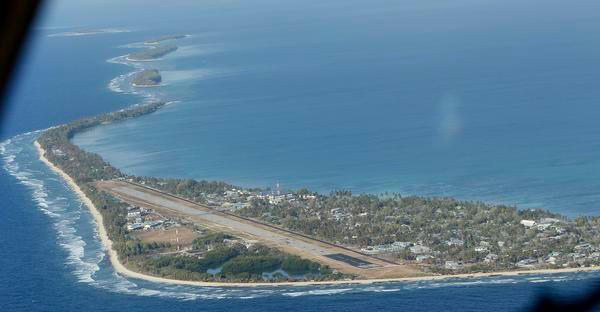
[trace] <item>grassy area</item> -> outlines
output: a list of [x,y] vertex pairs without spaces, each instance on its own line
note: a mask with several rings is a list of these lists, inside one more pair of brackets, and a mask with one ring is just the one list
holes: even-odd
[[149,49],[139,52],[129,54],[128,58],[132,60],[148,60],[157,59],[177,50],[179,47],[172,45],[167,45]]
[[145,69],[135,75],[132,81],[133,84],[137,86],[155,86],[160,84],[162,80],[162,78],[158,70],[154,69]]

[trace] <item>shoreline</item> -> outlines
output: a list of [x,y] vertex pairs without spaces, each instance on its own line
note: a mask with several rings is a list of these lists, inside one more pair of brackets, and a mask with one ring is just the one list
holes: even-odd
[[109,238],[105,229],[103,221],[103,217],[91,201],[79,187],[71,177],[51,162],[45,156],[46,152],[36,140],[34,144],[39,155],[39,159],[45,164],[54,172],[60,176],[68,183],[70,187],[84,203],[88,208],[94,219],[102,245],[107,250],[111,264],[117,273],[129,277],[154,282],[182,285],[210,287],[265,287],[288,286],[307,286],[330,285],[364,285],[382,283],[441,280],[454,279],[462,279],[492,277],[500,277],[528,275],[571,273],[600,271],[600,266],[573,268],[529,270],[505,271],[500,272],[478,273],[447,275],[435,275],[415,277],[380,279],[365,279],[349,280],[327,281],[307,281],[263,283],[238,283],[216,282],[188,281],[171,279],[149,275],[133,271],[129,269],[119,261],[117,253],[112,247],[113,242]]
[[125,59],[126,61],[133,62],[150,62],[154,61],[163,60],[162,57],[158,58],[144,59],[133,59],[129,58],[129,53],[128,55]]
[[131,85],[136,88],[148,88],[159,87],[164,86],[164,84],[148,85],[142,85],[136,84],[132,82]]

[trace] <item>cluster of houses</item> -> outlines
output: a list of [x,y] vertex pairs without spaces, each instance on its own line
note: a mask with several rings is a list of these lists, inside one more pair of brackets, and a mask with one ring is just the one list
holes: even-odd
[[[211,206],[233,211],[239,210],[250,206],[252,201],[256,199],[263,200],[273,205],[285,202],[292,202],[318,198],[314,195],[288,193],[282,194],[278,191],[274,192],[258,192],[234,188],[223,193],[217,194],[204,194],[207,203]],[[460,270],[474,264],[457,261],[444,261],[448,257],[421,242],[396,241],[392,243],[365,247],[360,249],[363,253],[372,255],[410,252],[411,258],[422,264],[433,264],[437,258],[446,270]],[[523,259],[511,265],[521,268],[537,268],[551,265],[568,267],[576,264],[580,265],[592,261],[596,263],[600,261],[600,250],[586,243],[575,246],[573,252],[564,252],[554,251],[543,257]],[[505,242],[491,240],[484,237],[474,247],[470,242],[468,247],[459,233],[455,233],[454,237],[441,242],[450,247],[466,247],[478,254],[483,263],[490,264],[504,260],[497,254],[498,250],[504,250]],[[520,220],[519,224],[526,228],[536,231],[540,240],[557,240],[569,235],[568,226],[566,221],[550,217],[537,220]],[[163,218],[148,218],[154,213],[147,209],[136,207],[130,207],[127,226],[128,230],[137,230],[148,229],[163,226],[167,220]],[[356,215],[344,208],[334,208],[328,210],[312,212],[320,219],[323,217],[346,222],[349,230],[359,227],[370,217],[368,211]],[[453,213],[458,216],[464,216],[463,207],[457,206]],[[264,212],[263,219],[269,219],[270,213]],[[386,220],[398,218],[396,216],[386,216]],[[407,227],[411,225],[401,224]],[[358,236],[352,236],[355,240]],[[349,239],[349,235],[344,238]]]
[[274,204],[282,202],[286,197],[286,195],[260,194],[241,189],[232,189],[225,191],[223,195],[217,194],[206,194],[207,203],[212,206],[220,207],[224,209],[231,210],[238,210],[249,206],[252,199],[258,198],[267,199],[269,203]]
[[347,218],[351,218],[352,216],[349,212],[345,212],[342,208],[333,208],[335,209],[331,209],[330,212],[331,216],[337,221],[342,220]]
[[543,257],[535,258],[526,258],[516,263],[516,266],[522,268],[535,268],[546,265],[551,264],[551,265],[567,267],[574,265],[579,266],[586,264],[586,262],[597,262],[600,258],[600,249],[588,243],[584,243],[574,246],[574,252],[564,253],[565,252],[554,251]]
[[244,190],[233,189],[227,191],[223,194],[205,194],[206,198],[208,204],[212,206],[219,206],[223,208],[231,210],[235,210],[240,209],[249,205],[249,197],[253,195],[251,192]]
[[361,252],[368,254],[374,254],[389,253],[398,252],[405,249],[409,247],[413,247],[414,245],[413,243],[409,242],[397,242],[399,241],[388,244],[372,246],[368,246],[365,248],[361,248]]
[[[549,265],[567,267],[575,265],[580,266],[591,263],[596,263],[600,261],[600,248],[594,246],[588,243],[580,243],[572,248],[572,252],[564,252],[554,251],[545,256],[537,258],[529,258],[523,259],[513,264],[519,268],[528,269],[546,267]],[[397,253],[405,250],[410,251],[416,261],[423,264],[431,263],[437,253],[430,248],[421,244],[409,242],[396,241],[392,243],[379,245],[369,246],[361,249],[361,252],[372,255]],[[563,221],[555,218],[544,218],[540,220],[521,220],[520,225],[539,232],[538,236],[543,236],[548,233],[553,233],[547,238],[552,239],[557,236],[568,235],[564,225]],[[495,244],[502,250],[506,243],[502,241],[494,242],[494,247],[490,241],[481,240],[477,245],[470,247],[476,252],[482,254],[483,263],[490,264],[497,262],[499,259],[499,255],[493,252]],[[471,264],[466,264],[459,261],[445,261],[444,268],[448,270],[460,270]],[[464,246],[466,241],[456,238],[451,238],[443,242],[448,246]],[[342,209],[332,209],[331,214],[338,219],[342,219],[346,217]]]
[[229,210],[238,210],[244,208],[249,207],[252,200],[257,199],[264,200],[271,204],[278,204],[285,201],[292,202],[298,199],[315,199],[316,195],[301,195],[290,193],[280,194],[280,192],[273,193],[271,192],[252,192],[247,190],[234,188],[230,190],[225,191],[224,194],[205,194],[207,202],[207,204]]
[[[587,262],[598,262],[600,259],[600,248],[595,247],[588,243],[581,243],[573,247],[573,252],[567,252],[554,251],[543,257],[535,258],[526,258],[515,264],[522,268],[534,268],[550,264],[553,265],[566,267],[574,265],[583,265]],[[520,224],[528,228],[536,230],[540,232],[538,235],[542,241],[547,240],[557,240],[562,238],[568,234],[566,229],[562,225],[562,221],[555,218],[544,218],[540,220],[521,220]],[[549,232],[553,234],[548,235]]]
[[521,220],[520,223],[522,225],[529,228],[534,228],[540,231],[543,231],[549,228],[553,228],[557,230],[559,232],[565,232],[564,228],[561,228],[560,225],[561,220],[554,218],[544,218],[538,221],[532,220]]
[[131,206],[127,208],[127,220],[126,227],[128,231],[147,230],[155,228],[160,228],[165,226],[171,221],[166,218],[154,211],[150,209],[142,207],[135,207]]
[[408,250],[415,255],[416,261],[420,262],[424,262],[427,260],[434,259],[433,252],[431,248],[420,244],[416,244],[411,242],[403,242],[397,241],[390,244],[379,245],[373,246],[367,246],[366,248],[362,248],[361,252],[374,255],[379,254],[399,252],[403,250]]

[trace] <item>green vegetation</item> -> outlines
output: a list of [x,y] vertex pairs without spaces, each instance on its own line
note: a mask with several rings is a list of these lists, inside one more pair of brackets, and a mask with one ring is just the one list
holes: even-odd
[[146,60],[150,60],[157,59],[177,50],[179,47],[172,45],[168,45],[166,46],[162,46],[149,49],[145,50],[141,52],[133,53],[129,54],[128,58],[131,60],[140,60],[138,61]]
[[159,43],[163,41],[170,40],[181,39],[187,37],[186,35],[166,35],[168,36],[163,36],[153,39],[145,41],[144,43],[149,44],[155,44]]
[[320,266],[318,263],[310,261],[306,259],[302,259],[302,258],[298,256],[293,255],[285,258],[282,263],[281,266],[282,269],[291,274],[304,274],[308,272],[313,273],[319,272]]
[[222,194],[235,188],[234,186],[223,182],[213,181],[198,181],[190,179],[167,179],[152,177],[131,177],[137,183],[143,183],[151,187],[162,190],[166,192],[190,199],[191,200],[203,203],[207,203],[212,194]]
[[[97,154],[86,152],[70,142],[73,134],[101,124],[116,122],[154,112],[162,107],[163,102],[135,106],[117,112],[80,120],[46,130],[38,139],[49,160],[71,177],[102,214],[105,228],[121,260],[130,267],[140,271],[169,278],[210,281],[263,281],[262,274],[280,268],[291,274],[306,274],[312,279],[330,280],[347,277],[317,263],[261,245],[247,246],[226,233],[209,233],[193,241],[190,254],[177,253],[170,244],[142,243],[126,230],[127,204],[95,188],[95,181],[114,179],[128,179],[204,204],[226,207],[230,204],[236,204],[233,213],[265,222],[320,239],[354,248],[396,261],[418,264],[426,271],[441,273],[487,272],[528,268],[555,268],[600,265],[600,217],[582,217],[571,219],[542,210],[520,210],[515,207],[503,205],[492,205],[475,201],[462,201],[450,198],[428,198],[395,194],[371,195],[367,194],[355,195],[348,191],[339,191],[326,195],[311,192],[306,189],[281,195],[269,194],[259,189],[244,189],[222,182],[128,176],[106,162]],[[177,46],[163,46],[128,55],[133,60],[149,60],[161,57],[176,50]],[[157,70],[146,70],[133,80],[141,85],[158,84],[161,78]],[[167,36],[146,42],[154,43],[179,37]],[[208,274],[207,269],[223,267],[219,274]],[[286,279],[280,276],[274,280]]]
[[[276,249],[258,244],[247,246],[239,243],[238,239],[227,234],[221,233],[208,233],[199,238],[194,243],[194,247],[199,244],[203,248],[210,243],[213,247],[198,257],[175,255],[164,256],[156,258],[143,258],[137,263],[146,271],[161,276],[167,277],[175,272],[180,276],[184,276],[188,279],[197,279],[213,281],[266,281],[262,274],[282,269],[290,274],[297,275],[303,275],[313,280],[326,280],[348,278],[349,276],[333,272],[329,267],[322,267],[319,263],[284,253]],[[220,272],[210,275],[207,270],[220,268]],[[291,280],[282,275],[275,278],[276,281]]]
[[276,270],[281,264],[281,258],[274,256],[257,256],[253,255],[251,256],[240,256],[233,259],[227,262],[223,265],[222,272],[225,274],[237,274],[241,273],[260,274],[264,272],[268,272]]
[[[129,177],[103,160],[99,155],[84,151],[69,141],[75,133],[101,124],[112,123],[154,112],[163,106],[162,101],[133,107],[113,113],[87,118],[46,130],[39,136],[37,141],[46,153],[46,158],[74,179],[76,183],[102,214],[105,228],[121,261],[131,268],[142,272],[175,279],[210,281],[236,281],[241,282],[264,281],[261,273],[273,271],[284,264],[298,274],[310,273],[310,279],[325,280],[348,278],[346,275],[335,273],[315,262],[301,259],[262,245],[244,246],[237,238],[225,233],[208,233],[194,240],[191,247],[194,255],[176,253],[170,243],[143,243],[129,233],[126,229],[127,204],[95,188],[95,182],[102,180],[126,178],[138,181],[153,181],[164,187],[174,188],[177,193],[189,194],[230,190],[231,186],[221,182],[198,182],[190,180],[169,180],[173,183],[163,183],[151,178]],[[222,272],[214,275],[207,273],[208,269],[222,267]],[[296,267],[288,265],[299,261],[307,264]],[[281,281],[290,279],[280,276],[270,281]]]
[[162,80],[162,78],[158,70],[154,69],[145,69],[135,75],[132,81],[135,87],[136,86],[155,86],[160,84]]
[[159,243],[155,242],[149,243],[144,243],[137,241],[129,240],[125,240],[114,244],[113,247],[117,252],[120,255],[127,257],[146,254],[156,250],[160,250],[171,247],[171,244],[167,243]]
[[221,246],[207,252],[202,260],[206,267],[207,268],[217,268],[228,260],[236,257],[245,251],[245,248],[242,244],[241,245],[231,247],[227,246]]
[[[93,182],[101,180],[120,178],[126,176],[120,171],[104,161],[99,155],[86,152],[70,142],[70,138],[76,133],[100,124],[116,122],[153,112],[163,106],[163,101],[144,105],[140,105],[124,110],[91,118],[87,118],[49,129],[40,135],[37,140],[40,145],[46,152],[46,158],[70,176],[98,209],[102,215],[107,233],[110,239],[114,241],[117,249],[122,252],[118,254],[123,257],[129,254],[129,245],[138,241],[129,236],[124,226],[127,222],[125,217],[127,205],[113,197],[96,189]],[[141,250],[147,250],[149,246],[143,246]]]
[[[325,196],[301,188],[298,192],[281,195],[268,194],[261,190],[242,189],[219,182],[150,178],[137,181],[179,196],[202,203],[225,206],[229,203],[242,203],[243,208],[232,211],[242,216],[255,219],[334,243],[356,248],[394,261],[419,264],[425,271],[448,274],[475,272],[488,272],[532,268],[553,268],[600,265],[600,217],[580,217],[574,220],[543,210],[520,210],[513,206],[493,205],[475,201],[462,201],[450,198],[427,198],[416,196],[402,196],[396,193],[376,195],[365,194],[355,195],[348,191],[337,191]],[[527,220],[536,224],[527,226]]]
[[[85,184],[93,181],[112,179],[124,177],[125,175],[116,168],[107,163],[97,154],[85,152],[75,145],[70,142],[70,138],[76,133],[101,124],[116,122],[154,112],[164,105],[164,102],[157,102],[153,103],[134,106],[128,109],[96,117],[86,118],[64,125],[49,129],[39,136],[38,141],[42,148],[47,152],[46,156],[48,160],[59,167],[75,180],[75,182],[83,188],[88,188],[92,191],[93,186]],[[104,202],[101,204],[108,204],[108,202]]]
[[[543,210],[519,210],[515,207],[500,205],[489,205],[481,202],[461,201],[449,198],[426,198],[414,196],[403,197],[398,194],[389,194],[381,196],[369,195],[353,195],[348,192],[335,192],[327,196],[317,196],[313,199],[304,199],[300,196],[274,203],[265,198],[252,199],[250,206],[237,211],[242,216],[255,218],[299,232],[333,242],[375,251],[378,255],[397,260],[421,263],[424,269],[444,273],[472,272],[509,270],[517,268],[551,268],[600,264],[600,217],[581,217],[574,220]],[[527,226],[521,223],[522,219],[535,221],[535,225]],[[452,262],[457,262],[458,266],[452,267]]]
[[219,233],[211,233],[195,239],[192,244],[193,249],[198,250],[204,250],[209,249],[213,246],[222,245],[224,241],[233,239],[233,236],[223,233],[217,232]]

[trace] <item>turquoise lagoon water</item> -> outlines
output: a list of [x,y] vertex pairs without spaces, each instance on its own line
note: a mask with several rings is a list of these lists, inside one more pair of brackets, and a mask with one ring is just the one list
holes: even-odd
[[119,82],[122,93],[134,92],[178,102],[156,114],[118,124],[100,127],[76,136],[73,142],[97,153],[130,174],[220,180],[244,186],[269,187],[279,183],[285,188],[307,188],[326,192],[337,189],[376,193],[395,192],[433,196],[449,196],[518,205],[522,208],[544,208],[571,215],[600,213],[600,141],[599,68],[597,58],[600,48],[596,33],[600,18],[575,6],[557,12],[558,2],[544,2],[547,11],[537,17],[539,3],[497,2],[478,4],[472,1],[438,4],[417,1],[403,2],[378,1],[370,3],[336,2],[320,5],[297,5],[298,12],[290,11],[290,4],[273,5],[270,11],[261,6],[218,28],[203,32],[202,23],[186,30],[193,36],[178,43],[181,49],[159,61],[129,64],[136,67],[157,67],[163,71],[164,87],[128,90],[126,79]]
[[[566,5],[561,1],[374,1],[327,1],[179,2],[159,7],[136,6],[142,14],[131,16],[127,4],[106,9],[113,14],[93,14],[101,27],[120,27],[131,32],[72,37],[50,35],[71,30],[67,27],[37,29],[8,103],[10,108],[2,124],[0,186],[0,247],[9,251],[0,258],[0,301],[3,311],[160,311],[177,309],[183,311],[321,311],[328,310],[495,311],[518,310],[531,306],[539,293],[548,292],[557,297],[578,295],[597,285],[598,273],[561,274],[379,284],[305,287],[215,288],[170,285],[125,278],[114,272],[99,241],[92,216],[62,180],[40,162],[32,145],[40,129],[154,99],[177,101],[160,112],[118,124],[99,127],[74,138],[87,150],[95,151],[129,173],[220,180],[247,186],[271,186],[278,182],[287,188],[306,187],[323,191],[346,187],[358,192],[397,192],[514,203],[522,207],[542,207],[571,215],[598,214],[598,107],[599,3],[579,0]],[[135,49],[132,43],[169,33],[186,33],[192,36],[178,42],[182,49],[158,62],[123,65],[115,58]],[[166,85],[135,91],[126,85],[132,66],[161,68]]]

